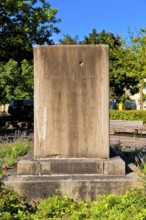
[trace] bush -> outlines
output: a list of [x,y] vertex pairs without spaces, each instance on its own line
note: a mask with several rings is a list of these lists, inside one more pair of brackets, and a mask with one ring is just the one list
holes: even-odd
[[5,219],[12,220],[10,219],[25,220],[41,220],[39,219],[46,220],[53,219],[76,220],[80,220],[84,219],[91,220],[125,220],[125,219],[132,220],[142,220],[146,219],[146,192],[141,189],[131,189],[127,190],[125,194],[121,196],[117,196],[112,194],[105,196],[99,196],[99,199],[97,201],[89,202],[81,201],[83,202],[78,203],[66,197],[63,198],[58,196],[53,196],[43,200],[38,206],[37,209],[29,204],[25,203],[24,198],[19,196],[13,190],[9,190],[1,187],[0,198],[0,219]]
[[73,210],[76,210],[78,206],[75,202],[67,197],[62,198],[58,196],[54,196],[43,200],[38,207],[38,209],[35,215],[32,216],[32,218],[36,220],[43,219],[62,218],[66,216],[66,219],[68,219],[67,217],[71,216],[71,212],[72,214]]
[[19,220],[25,220],[29,219],[30,211],[29,211],[31,206],[26,203],[25,202],[25,198],[20,196],[15,192],[11,189],[7,189],[3,187],[1,187],[0,190],[0,219],[6,220],[6,219],[10,220],[14,219]]
[[146,197],[145,193],[141,190],[127,190],[125,194],[122,196],[111,195],[105,196],[101,196],[100,201],[96,202],[98,201],[93,202],[93,204],[91,208],[91,219],[95,220],[98,219],[117,220],[119,219],[121,220],[130,219],[135,220],[146,219]]
[[110,110],[110,119],[113,120],[137,120],[137,121],[139,120],[144,122],[145,124],[146,122],[146,110],[121,110],[123,111],[115,110]]
[[97,219],[104,220],[119,220],[131,219],[135,220],[146,219],[146,195],[144,191],[140,190],[134,190],[127,190],[125,194],[122,196],[111,195],[105,196],[100,196],[98,201],[95,201],[88,203],[84,201],[80,203],[76,203],[73,201],[67,198],[62,198],[57,196],[48,198],[48,199],[43,200],[41,204],[38,207],[38,209],[36,213],[31,216],[31,218],[35,220],[44,219],[63,219],[78,220],[82,219],[99,220]]

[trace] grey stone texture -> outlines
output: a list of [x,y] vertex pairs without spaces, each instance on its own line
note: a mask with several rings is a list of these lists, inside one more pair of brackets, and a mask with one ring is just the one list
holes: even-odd
[[98,196],[101,195],[114,194],[121,195],[130,187],[140,186],[140,182],[136,183],[135,173],[131,173],[125,176],[113,175],[115,176],[109,175],[110,176],[102,175],[87,174],[81,175],[82,174],[74,175],[56,175],[28,176],[11,176],[5,183],[5,187],[12,187],[21,195],[25,195],[28,201],[39,201],[49,196],[56,195],[63,196],[65,195],[75,200],[75,201],[79,201],[83,200],[90,201],[97,200]]

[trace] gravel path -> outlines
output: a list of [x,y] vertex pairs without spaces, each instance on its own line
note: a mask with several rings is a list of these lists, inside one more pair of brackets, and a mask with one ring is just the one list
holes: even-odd
[[116,147],[123,151],[124,152],[133,152],[138,150],[139,151],[146,152],[146,137],[131,137],[111,135],[110,138],[110,145],[112,148],[116,148]]

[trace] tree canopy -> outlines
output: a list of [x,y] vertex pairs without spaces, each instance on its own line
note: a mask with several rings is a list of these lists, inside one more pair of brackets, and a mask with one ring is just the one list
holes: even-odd
[[118,35],[116,35],[116,36],[112,33],[107,32],[104,30],[98,33],[96,29],[93,29],[91,33],[89,33],[89,36],[85,36],[82,42],[82,44],[105,44],[110,45],[108,46],[112,49],[116,47],[117,46],[121,46],[121,37]]
[[109,45],[110,65],[110,88],[113,95],[115,97],[119,99],[123,97],[127,89],[128,90],[129,90],[131,94],[137,93],[138,89],[138,84],[139,80],[136,74],[132,74],[132,67],[133,69],[132,61],[135,66],[135,61],[133,60],[131,48],[125,47],[125,43],[122,38],[118,35],[113,35],[115,34],[107,32],[104,30],[98,33],[96,29],[94,29],[87,35],[89,36],[85,36],[83,40],[79,41],[77,37],[73,38],[69,35],[64,35],[64,39],[60,40],[60,43],[63,44],[104,44]]
[[[33,45],[50,45],[54,44],[53,39],[53,34],[58,33],[60,31],[56,25],[62,20],[56,17],[58,11],[56,8],[52,8],[47,0],[17,0],[14,5],[14,0],[1,0],[0,3],[0,78],[1,82],[0,89],[0,101],[3,102],[9,101],[13,98],[33,98]],[[78,36],[72,37],[68,34],[63,36],[65,37],[59,40],[59,44],[67,45],[68,44],[105,44],[109,45],[110,55],[110,86],[114,96],[121,98],[124,94],[126,89],[128,89],[132,95],[139,90],[141,95],[140,100],[142,104],[143,98],[142,92],[144,84],[144,80],[146,77],[146,29],[141,29],[136,37],[132,37],[131,41],[127,45],[120,36],[104,31],[98,32],[94,28],[83,40],[79,40]]]
[[[144,80],[146,77],[146,31],[145,29],[141,29],[135,37],[132,37],[131,41],[126,45],[125,44],[124,52],[124,56],[120,56],[120,53],[118,54],[121,65],[119,66],[118,71],[120,71],[121,75],[124,73],[126,73],[125,78],[127,81],[129,78],[129,84],[133,90],[133,93],[137,92],[139,89],[140,97],[140,106],[142,110],[143,108],[143,92]],[[135,86],[131,81],[132,79],[135,80]]]
[[58,10],[54,8],[51,8],[50,4],[45,0],[17,0],[14,4],[14,0],[1,0],[0,3],[0,62],[7,62],[10,58],[20,62],[24,59],[32,60],[33,56],[32,46],[34,45],[53,44],[53,39],[51,38],[53,33],[58,33],[59,29],[54,25],[61,20],[56,18],[56,13],[57,15]]
[[[85,36],[83,42],[82,40],[82,44],[105,44],[109,45],[110,57],[110,88],[114,96],[119,99],[123,99],[125,95],[126,90],[130,90],[128,91],[132,94],[134,94],[139,91],[138,90],[138,84],[140,81],[140,77],[142,76],[146,77],[146,74],[144,74],[144,65],[140,62],[144,63],[145,57],[142,57],[142,52],[144,56],[144,48],[146,48],[146,44],[144,44],[144,38],[136,38],[131,41],[129,45],[129,47],[125,45],[125,41],[118,35],[114,35],[113,33],[109,33],[104,30],[99,33],[94,29],[93,29],[89,36]],[[138,62],[138,58],[139,56],[139,60]]]
[[33,57],[33,45],[50,45],[54,43],[52,37],[53,33],[58,33],[60,30],[55,26],[61,20],[56,18],[56,15],[58,11],[57,9],[51,7],[47,0],[17,0],[14,4],[14,0],[1,0],[0,3],[0,78],[1,82],[0,87],[0,102],[3,103],[10,101],[12,99],[22,99],[33,98],[33,63],[32,65]]
[[21,65],[17,62],[12,59],[10,59],[4,66],[4,64],[0,66],[0,83],[1,81],[0,88],[0,97],[1,103],[5,103],[13,99],[32,99],[33,97],[33,67],[31,63],[26,60],[23,60],[21,64]]
[[79,41],[78,36],[72,37],[68,34],[63,36],[65,37],[64,38],[59,40],[59,43],[62,45],[72,45],[79,44]]
[[[125,78],[118,76],[121,76],[121,74],[116,74],[114,73],[118,73],[114,71],[118,69],[119,62],[118,64],[119,59],[119,55],[118,55],[117,51],[121,51],[121,53],[123,52],[122,45],[122,40],[120,36],[119,35],[115,35],[112,33],[107,32],[104,30],[98,33],[96,30],[97,29],[93,29],[91,33],[89,33],[89,36],[85,36],[83,42],[82,40],[82,44],[102,44],[109,45],[109,49],[110,67],[110,86],[112,89],[112,94],[113,92],[115,96],[119,96],[122,94],[126,84],[127,87],[127,85],[125,81],[124,83]],[[116,83],[116,88],[115,86]]]

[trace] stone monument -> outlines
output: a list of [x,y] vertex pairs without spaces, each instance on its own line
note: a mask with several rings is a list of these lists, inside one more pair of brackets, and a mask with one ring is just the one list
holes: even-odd
[[79,45],[57,46],[53,46],[38,46],[34,48],[34,143],[34,156],[31,160],[25,159],[21,160],[18,164],[16,175],[8,179],[4,184],[13,186],[19,193],[27,195],[30,200],[48,196],[53,194],[66,195],[75,199],[96,199],[98,194],[116,193],[121,194],[127,186],[131,185],[131,179],[125,177],[125,162],[118,157],[110,158],[109,143],[109,50],[107,45]]
[[34,157],[37,158],[57,157],[98,158],[109,158],[109,85],[108,46],[51,46],[49,47],[44,46],[34,48],[34,66],[35,82],[34,86],[35,90],[34,96],[35,104],[35,133],[35,146]]

